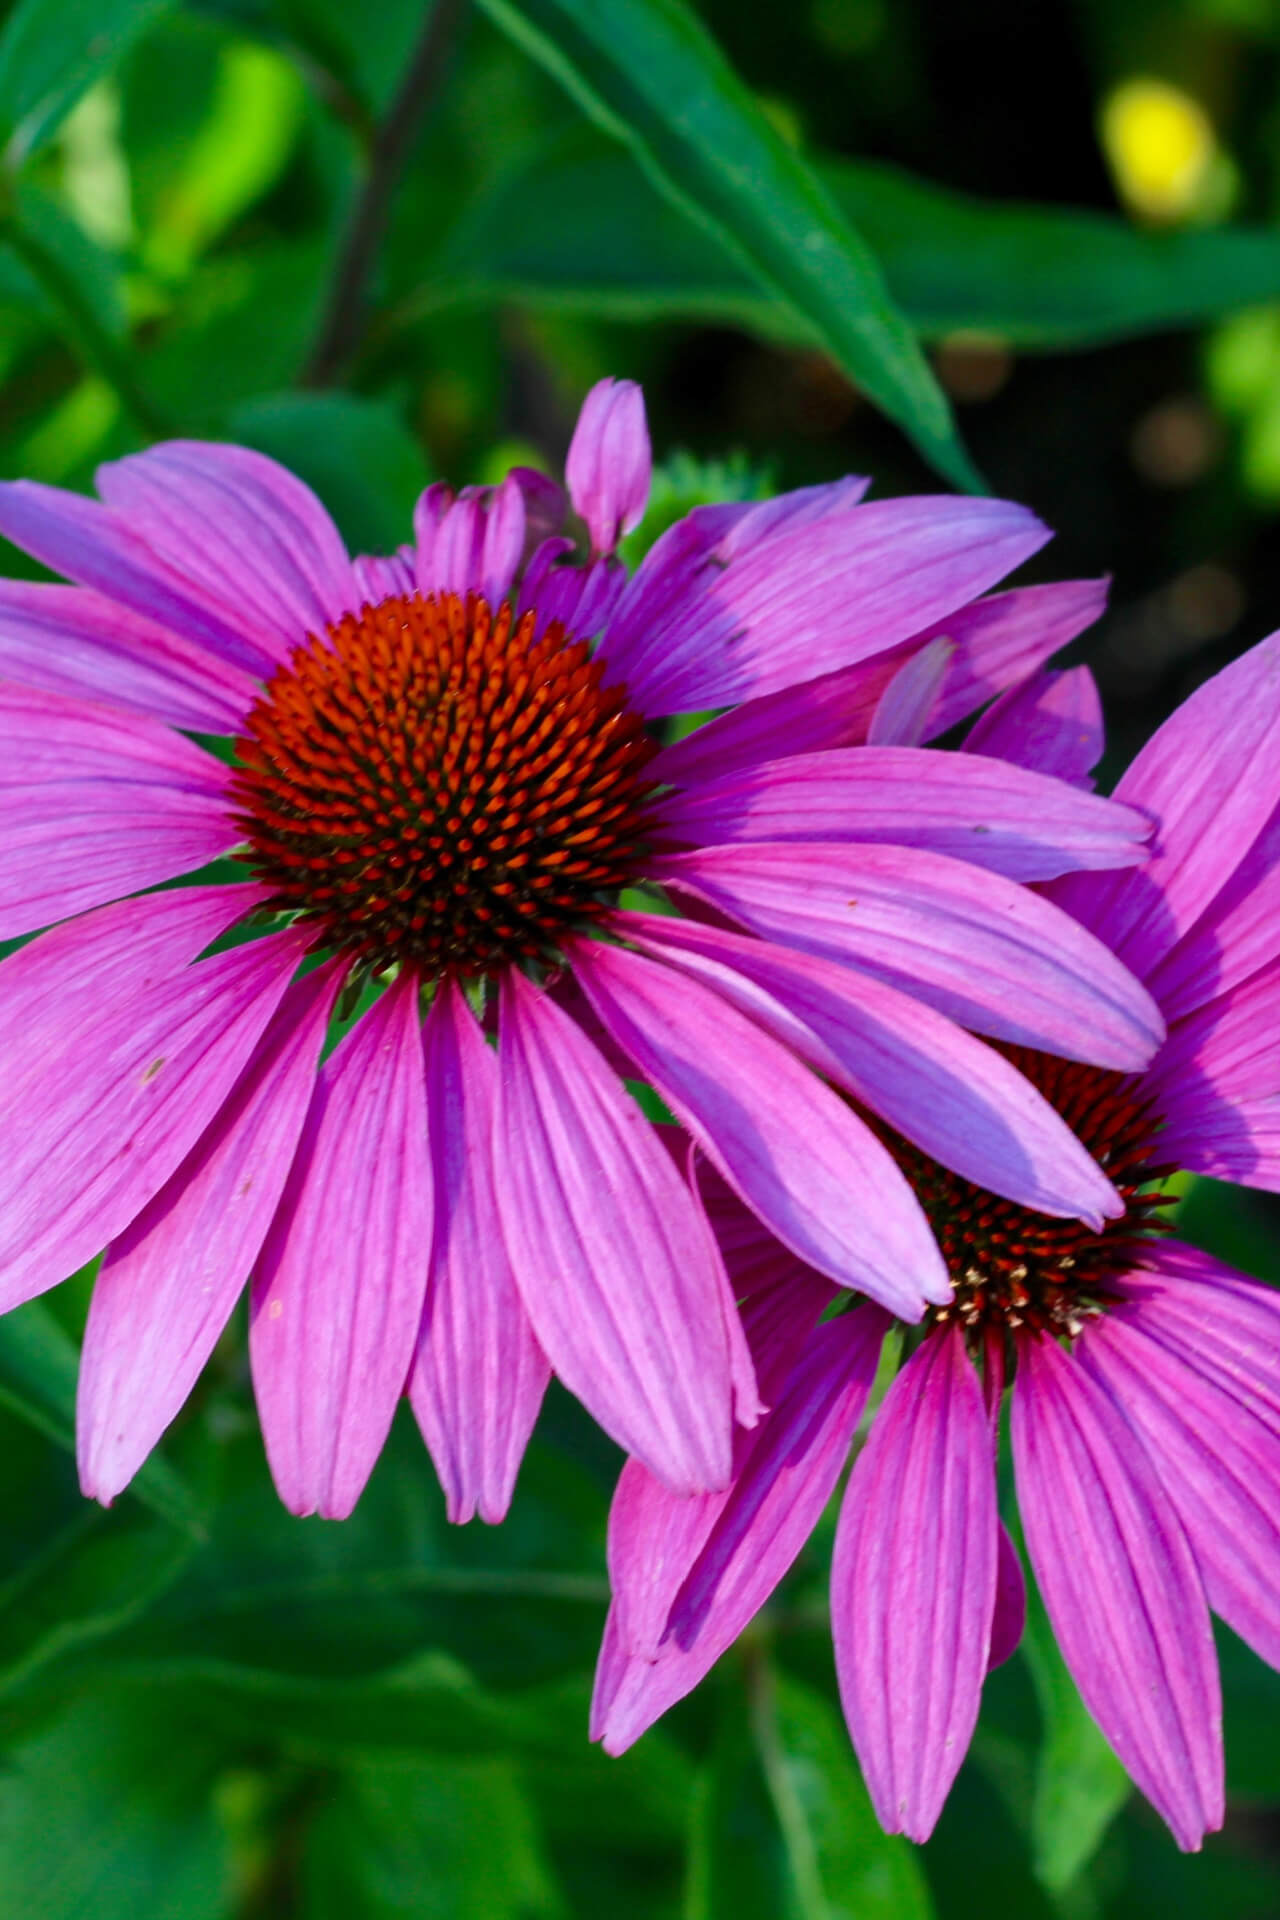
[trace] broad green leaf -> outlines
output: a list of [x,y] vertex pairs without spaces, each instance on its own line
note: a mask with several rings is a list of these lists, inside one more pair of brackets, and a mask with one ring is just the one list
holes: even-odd
[[[1280,299],[1280,233],[1232,227],[1156,233],[1100,213],[976,200],[881,166],[830,160],[817,166],[829,193],[872,245],[898,306],[921,338],[938,339],[958,331],[989,332],[1023,349],[1083,348],[1134,335],[1189,326],[1259,302]],[[638,321],[673,315],[727,322],[785,341],[820,342],[819,330],[763,290],[652,189],[629,157],[591,131],[574,132],[529,155],[460,219],[419,294],[404,299],[404,315],[452,304],[505,300]]]
[[843,216],[807,162],[786,142],[682,0],[480,0],[486,12],[567,88],[597,125],[627,145],[660,191],[741,262],[781,305],[808,323],[844,370],[908,435],[939,471],[961,486],[978,484],[943,397],[908,326],[889,296],[874,255]]
[[[118,260],[96,243],[54,198],[29,182],[22,182],[15,191],[13,218],[79,287],[105,332],[115,338],[123,338],[127,330],[123,272]],[[66,319],[62,309],[51,296],[48,287],[37,281],[38,299],[56,325]]]
[[427,1914],[446,1920],[517,1920],[562,1912],[526,1795],[511,1762],[496,1758],[477,1761],[370,1762],[347,1769],[309,1829],[303,1872],[305,1920],[416,1920]]
[[175,0],[19,0],[0,34],[0,143],[6,144],[9,167],[19,165],[50,136],[79,97],[97,79],[112,68],[133,42],[175,5]]
[[1054,1893],[1068,1888],[1094,1854],[1131,1791],[1128,1776],[1085,1707],[1060,1652],[1034,1581],[1029,1580],[1027,1622],[1021,1649],[1029,1665],[1043,1721],[1043,1736],[1038,1758],[1031,1821],[1032,1860],[1037,1877]]
[[390,407],[346,393],[294,394],[261,397],[234,409],[228,423],[230,435],[283,462],[314,488],[333,514],[354,551],[388,552],[410,537],[413,505],[427,478],[421,449]]
[[[75,1401],[78,1360],[75,1346],[43,1301],[34,1300],[0,1318],[0,1403],[39,1429],[60,1446],[75,1452]],[[138,1500],[185,1532],[199,1532],[201,1525],[200,1507],[192,1490],[168,1461],[155,1453],[131,1483],[130,1491]]]
[[[789,1678],[779,1679],[772,1707],[773,1723],[756,1726],[766,1771],[788,1848],[795,1888],[808,1895],[793,1902],[800,1920],[932,1920],[933,1906],[916,1850],[905,1838],[885,1835],[876,1818],[839,1711],[817,1692]],[[761,1702],[761,1714],[769,1713],[768,1701]]]
[[10,1747],[0,1785],[0,1912],[27,1920],[230,1920],[231,1877],[227,1845],[212,1812],[210,1792],[218,1760],[187,1721],[163,1701],[112,1690],[79,1700],[57,1719]]

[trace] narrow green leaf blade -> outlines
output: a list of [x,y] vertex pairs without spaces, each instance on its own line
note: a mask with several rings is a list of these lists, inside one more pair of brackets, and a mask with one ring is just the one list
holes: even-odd
[[7,146],[10,167],[20,164],[49,139],[67,113],[89,86],[114,66],[133,42],[176,4],[174,0],[19,0],[0,34],[0,144]]
[[727,247],[782,304],[808,322],[836,360],[945,476],[963,487],[980,484],[959,441],[949,408],[905,320],[893,304],[874,256],[842,216],[814,172],[778,133],[692,13],[677,0],[481,0],[491,17],[564,85],[599,126],[628,145],[659,190]]

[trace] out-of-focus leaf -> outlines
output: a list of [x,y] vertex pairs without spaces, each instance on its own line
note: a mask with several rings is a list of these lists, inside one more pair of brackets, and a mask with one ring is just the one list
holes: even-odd
[[[933,340],[958,331],[986,332],[1026,349],[1086,347],[1129,336],[1196,324],[1257,302],[1280,299],[1280,233],[1225,227],[1156,233],[1095,212],[980,201],[877,165],[829,160],[817,167],[828,191],[875,250],[896,303],[919,335]],[[507,300],[640,321],[673,314],[730,322],[784,341],[821,342],[819,331],[761,289],[652,189],[627,155],[589,131],[562,136],[512,170],[461,218],[420,294],[405,300],[407,312],[461,302]]]
[[79,1700],[54,1722],[27,1736],[8,1751],[0,1787],[0,1912],[27,1920],[224,1920],[230,1911],[231,1877],[226,1841],[211,1811],[210,1790],[218,1760],[184,1719],[164,1703],[113,1690]]
[[1280,1802],[1280,1743],[1275,1732],[1280,1721],[1280,1676],[1220,1622],[1216,1624],[1222,1678],[1228,1795],[1232,1797],[1264,1802]]
[[294,394],[261,397],[235,409],[228,420],[230,435],[278,459],[309,483],[329,508],[354,551],[388,552],[410,537],[413,505],[427,478],[420,448],[390,407],[346,393]]
[[1032,1864],[1039,1880],[1054,1893],[1067,1888],[1091,1859],[1132,1789],[1127,1775],[1085,1707],[1060,1652],[1034,1581],[1029,1580],[1027,1622],[1021,1649],[1031,1671],[1044,1726],[1031,1813]]
[[779,1680],[773,1703],[773,1728],[757,1729],[757,1738],[767,1745],[765,1768],[788,1849],[797,1896],[794,1909],[805,1920],[932,1920],[933,1906],[916,1851],[908,1841],[881,1831],[839,1714],[820,1694],[790,1679]]
[[306,1920],[415,1920],[426,1914],[460,1920],[513,1920],[562,1912],[530,1808],[513,1765],[497,1758],[478,1761],[369,1762],[346,1771],[310,1825],[303,1874]]
[[[120,263],[90,237],[48,193],[25,181],[16,190],[13,218],[79,287],[105,333],[121,339],[127,330],[123,275]],[[39,302],[56,324],[66,317],[43,284],[33,280]]]
[[[74,1453],[77,1349],[42,1300],[34,1300],[0,1318],[0,1401],[64,1448]],[[198,1532],[201,1524],[196,1496],[168,1461],[154,1454],[129,1487],[137,1499],[184,1532]]]
[[708,1760],[697,1775],[691,1797],[685,1920],[774,1920],[787,1910],[788,1886],[784,1849],[770,1793],[752,1738],[745,1693],[739,1672],[724,1675],[719,1692],[716,1735]]
[[167,317],[147,349],[146,378],[157,402],[181,417],[187,430],[216,437],[228,437],[227,413],[255,396],[276,392],[294,380],[313,332],[321,282],[322,248],[310,241],[233,255],[216,254],[198,266],[184,286],[180,305]]
[[486,12],[558,78],[602,129],[627,144],[660,191],[740,260],[776,299],[807,322],[845,371],[908,435],[937,469],[962,486],[977,482],[958,437],[947,402],[890,296],[873,253],[846,220],[806,161],[785,141],[690,10],[676,0],[481,0]]
[[19,0],[0,35],[0,144],[7,144],[9,165],[22,162],[50,136],[81,94],[114,65],[143,33],[175,5],[175,0]]

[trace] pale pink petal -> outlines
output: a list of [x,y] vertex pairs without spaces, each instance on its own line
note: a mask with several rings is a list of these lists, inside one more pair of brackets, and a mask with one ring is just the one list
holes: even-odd
[[1078,1342],[1079,1359],[1137,1426],[1184,1526],[1199,1566],[1210,1606],[1273,1667],[1280,1665],[1280,1479],[1280,1439],[1230,1394],[1171,1351],[1159,1338],[1160,1301],[1154,1298],[1111,1312],[1089,1326]]
[[676,1491],[692,1493],[725,1484],[730,1471],[733,1370],[723,1315],[720,1261],[709,1228],[666,1150],[628,1093],[574,1022],[513,970],[503,982],[499,1094],[495,1144],[498,1199],[507,1251],[534,1331],[553,1368],[610,1435]]
[[478,1513],[485,1522],[498,1523],[507,1511],[527,1441],[537,1418],[550,1370],[529,1323],[503,1244],[495,1190],[503,1171],[493,1164],[492,1143],[498,1064],[455,981],[444,981],[437,993],[426,1022],[426,1075],[429,1136],[433,1161],[434,1229],[428,1285],[409,1390],[413,1408],[445,1491],[449,1520],[461,1524]]
[[1099,941],[1049,902],[1002,876],[921,848],[784,842],[707,848],[650,862],[652,876],[687,892],[767,941],[854,966],[915,997],[967,1027],[999,1039],[1118,1068],[1134,1069],[1148,1064],[1164,1036],[1163,1019],[1150,995]]
[[285,1190],[257,1264],[251,1299],[250,1352],[255,1392],[269,1464],[281,1499],[292,1512],[342,1519],[351,1512],[376,1462],[409,1374],[426,1285],[432,1226],[431,1174],[417,978],[406,972],[364,1015],[323,1066]]
[[651,453],[642,390],[631,380],[607,378],[598,382],[585,397],[566,458],[566,477],[574,509],[587,524],[595,555],[611,553],[621,537],[638,527],[647,505],[651,475]]
[[250,675],[184,636],[89,589],[3,579],[0,583],[0,674],[23,685],[56,694],[99,700],[195,732],[237,733],[259,689]]
[[628,1655],[618,1632],[616,1610],[607,1629],[592,1707],[592,1733],[610,1753],[620,1753],[677,1700],[692,1689],[762,1607],[797,1558],[835,1489],[874,1378],[887,1319],[879,1309],[865,1304],[815,1329],[720,1512],[672,1609],[669,1637],[654,1660]]
[[724,996],[929,1155],[976,1184],[1046,1213],[1089,1218],[1098,1226],[1123,1209],[1108,1180],[1048,1102],[1005,1059],[945,1019],[896,990],[842,968],[759,941],[666,917],[616,914],[609,924],[632,941]]
[[0,1055],[5,1061],[6,1152],[0,1164],[0,1311],[38,1293],[80,1267],[116,1237],[175,1172],[227,1099],[273,1013],[308,942],[298,931],[237,946],[192,966],[203,949],[261,899],[261,889],[225,887],[175,890],[119,903],[65,924],[21,949],[0,966]]
[[973,601],[933,628],[867,660],[742,703],[662,751],[652,765],[653,776],[665,784],[684,785],[717,777],[775,755],[780,740],[791,754],[857,745],[866,741],[872,717],[895,677],[920,653],[939,641],[953,649],[947,674],[930,711],[922,738],[935,738],[1009,686],[1022,680],[1096,619],[1106,603],[1106,580],[1062,582],[1014,590]]
[[112,1245],[96,1282],[84,1337],[77,1401],[77,1450],[83,1492],[108,1504],[131,1479],[184,1403],[218,1338],[246,1281],[279,1200],[308,1107],[327,1024],[346,967],[339,961],[302,977],[289,989],[223,1108],[177,1172]]
[[1013,1411],[1013,1445],[1019,1502],[1028,1552],[1063,1655],[1088,1709],[1132,1777],[1166,1820],[1183,1850],[1198,1849],[1204,1832],[1220,1826],[1223,1812],[1221,1705],[1216,1658],[1201,1576],[1181,1524],[1137,1431],[1086,1368],[1049,1339],[1021,1343]]
[[[941,637],[914,652],[896,672],[878,701],[867,728],[866,743],[870,745],[917,745],[927,739],[931,715],[946,679],[955,648],[953,641]],[[796,746],[788,740],[792,753]]]
[[931,1334],[893,1382],[852,1471],[837,1530],[831,1577],[832,1626],[842,1704],[881,1826],[923,1842],[932,1831],[973,1735],[988,1661],[997,1576],[998,1526],[991,1438],[981,1387],[959,1328]]
[[1086,788],[1092,788],[1092,773],[1105,749],[1101,700],[1092,673],[1084,666],[1061,672],[1041,672],[1002,695],[977,722],[965,742],[965,750],[1018,764]]
[[1144,979],[1205,911],[1265,826],[1280,798],[1280,636],[1270,636],[1197,690],[1148,741],[1117,784],[1116,798],[1146,810],[1159,823],[1151,858],[1142,872],[1102,881],[1071,879],[1056,892],[1060,902],[1097,932]]
[[272,658],[284,660],[291,650],[356,608],[359,595],[351,563],[335,524],[312,490],[277,462],[247,447],[176,439],[100,467],[95,477],[101,498],[206,604],[249,633]]
[[1078,790],[1048,776],[979,756],[905,747],[864,747],[795,755],[766,762],[687,791],[664,796],[661,805],[661,838],[669,846],[777,841],[852,841],[920,847],[955,857],[1023,881],[1046,880],[1078,868],[1097,869],[1131,865],[1142,858],[1151,823],[1135,809]]
[[0,939],[8,939],[187,873],[230,851],[240,836],[230,820],[225,797],[226,768],[163,723],[95,702],[67,698],[0,680]]
[[920,1205],[888,1152],[844,1102],[797,1058],[717,993],[638,954],[596,942],[574,941],[570,958],[596,1015],[739,1195],[798,1257],[836,1281],[867,1293],[907,1319],[919,1319],[928,1301],[949,1301],[952,1289]]
[[689,520],[654,545],[625,593],[603,644],[612,665],[644,712],[651,716],[723,705],[765,694],[880,653],[969,602],[1042,546],[1050,535],[1024,507],[987,499],[910,497],[851,506],[849,492],[831,489],[816,495],[801,516],[789,511],[787,496],[748,511]]

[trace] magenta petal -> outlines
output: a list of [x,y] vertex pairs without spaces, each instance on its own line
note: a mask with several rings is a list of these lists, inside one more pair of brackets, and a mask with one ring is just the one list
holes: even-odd
[[351,563],[335,524],[309,487],[272,459],[245,447],[175,439],[101,467],[95,476],[101,498],[205,603],[245,628],[273,659],[285,660],[291,649],[356,609],[359,599]]
[[1087,1329],[1078,1346],[1081,1362],[1110,1394],[1141,1433],[1191,1542],[1211,1607],[1273,1667],[1280,1664],[1280,1441],[1244,1405],[1164,1346],[1156,1336],[1162,1303],[1155,1298],[1109,1314]]
[[185,1401],[231,1313],[269,1226],[288,1173],[311,1095],[327,1021],[345,969],[338,963],[303,977],[289,989],[227,1102],[177,1172],[111,1247],[96,1283],[85,1333],[77,1402],[77,1444],[82,1490],[108,1504],[133,1476]]
[[1280,1435],[1280,1292],[1238,1272],[1208,1254],[1173,1240],[1155,1240],[1143,1248],[1143,1269],[1127,1276],[1124,1293],[1152,1306],[1142,1317],[1145,1334],[1165,1345],[1174,1357],[1192,1367]]
[[797,1257],[843,1285],[858,1287],[906,1319],[919,1319],[928,1301],[949,1301],[951,1285],[918,1201],[889,1153],[844,1102],[793,1054],[714,991],[643,956],[596,942],[576,941],[571,956],[575,973],[597,1016],[738,1194]]
[[468,488],[455,500],[438,486],[428,489],[419,502],[414,521],[418,537],[416,576],[418,590],[424,593],[482,594],[493,608],[508,593],[523,556],[526,537],[525,498],[516,474],[510,474],[497,488]]
[[0,1056],[6,1064],[5,1097],[22,1121],[10,1128],[0,1169],[0,1311],[31,1297],[77,1269],[120,1233],[177,1169],[229,1095],[281,997],[305,946],[305,936],[292,933],[240,946],[192,966],[201,950],[261,897],[258,888],[182,889],[119,903],[65,924],[11,956],[0,969]]
[[921,748],[869,747],[797,755],[766,762],[661,800],[661,831],[665,844],[719,845],[771,841],[856,841],[929,849],[1023,881],[1046,880],[1073,870],[1128,866],[1141,859],[1151,823],[1134,810],[1006,762]]
[[356,556],[352,562],[359,603],[377,604],[386,598],[411,594],[416,586],[416,556],[413,547],[403,546],[396,554],[387,556]]
[[1221,1705],[1216,1658],[1202,1581],[1184,1531],[1137,1431],[1085,1367],[1048,1339],[1021,1342],[1013,1412],[1013,1444],[1019,1501],[1028,1552],[1059,1643],[1085,1704],[1131,1776],[1169,1824],[1180,1847],[1196,1850],[1205,1831],[1219,1827],[1223,1811]]
[[1116,798],[1145,809],[1159,823],[1151,859],[1142,873],[1100,881],[1070,880],[1057,891],[1061,902],[1101,936],[1144,979],[1195,923],[1242,860],[1280,800],[1280,633],[1260,643],[1193,693],[1149,740],[1116,785]]
[[953,641],[939,637],[912,654],[893,676],[877,704],[868,725],[866,740],[869,745],[919,745],[928,735],[930,718],[946,678],[955,649]]
[[969,1746],[987,1669],[997,1577],[998,1523],[990,1429],[979,1381],[958,1327],[930,1336],[896,1378],[872,1425],[870,1437],[854,1466],[838,1525],[832,1568],[832,1619],[838,1677],[845,1715],[880,1822],[885,1830],[927,1840]]
[[1002,1521],[999,1526],[996,1588],[987,1671],[992,1671],[1010,1658],[1020,1645],[1025,1627],[1027,1608],[1026,1581],[1018,1551]]
[[280,1497],[292,1512],[342,1519],[351,1512],[382,1448],[412,1363],[427,1277],[432,1221],[431,1173],[417,978],[406,972],[360,1020],[322,1068],[286,1188],[257,1264],[251,1300],[250,1349],[254,1386],[268,1458]]
[[616,1608],[606,1635],[593,1706],[593,1733],[610,1753],[620,1753],[677,1700],[693,1688],[770,1597],[808,1539],[837,1484],[872,1383],[887,1322],[881,1310],[865,1304],[814,1330],[719,1513],[671,1611],[669,1637],[654,1660],[629,1655],[619,1633]]
[[663,750],[652,765],[655,779],[679,786],[707,780],[774,756],[781,740],[791,754],[863,744],[873,716],[895,678],[920,653],[939,641],[952,649],[947,673],[930,709],[922,739],[933,738],[966,717],[994,695],[1025,678],[1096,619],[1106,602],[1106,580],[1064,582],[1014,590],[974,601],[931,629],[867,660],[743,703]]
[[1042,672],[1004,693],[975,724],[965,744],[965,750],[1012,762],[1089,789],[1092,785],[1091,775],[1103,752],[1104,736],[1101,703],[1096,683],[1086,666],[1063,672]]
[[603,379],[592,388],[584,400],[566,459],[566,477],[574,509],[587,524],[595,555],[612,553],[620,537],[639,525],[647,504],[651,475],[651,453],[642,390],[632,380]]
[[456,983],[446,980],[437,993],[426,1022],[426,1074],[429,1136],[433,1161],[434,1227],[429,1279],[409,1391],[413,1408],[445,1492],[449,1519],[460,1524],[478,1513],[485,1522],[500,1522],[508,1509],[524,1450],[538,1415],[550,1370],[529,1323],[505,1250],[496,1201],[492,1141],[497,1094],[498,1064]]
[[654,1129],[580,1028],[514,970],[504,979],[495,1159],[499,1207],[508,1255],[537,1339],[556,1372],[611,1436],[677,1492],[693,1493],[724,1485],[730,1473],[734,1373],[722,1306],[723,1271],[708,1225]]
[[0,583],[0,674],[21,684],[55,694],[97,700],[192,731],[232,733],[238,730],[257,693],[256,683],[247,673],[171,630],[89,589],[2,579]]
[[618,932],[725,996],[930,1156],[981,1186],[1044,1212],[1090,1219],[1098,1226],[1122,1209],[1109,1181],[1053,1108],[1008,1061],[936,1013],[878,981],[762,941],[667,917],[615,914],[610,923]]
[[[1025,508],[996,500],[914,497],[853,504],[856,495],[840,487],[809,490],[803,513],[792,511],[789,495],[734,514],[670,529],[638,569],[605,638],[605,651],[642,710],[651,716],[729,704],[772,692],[882,652],[973,599],[1045,543],[1049,533]],[[703,524],[717,532],[708,543],[698,533]]]
[[787,842],[710,848],[655,859],[652,876],[686,891],[763,939],[830,961],[850,963],[963,1025],[996,1038],[1126,1070],[1147,1065],[1164,1037],[1164,1023],[1154,1000],[1101,943],[1051,903],[1002,876],[917,848]]
[[226,768],[162,723],[94,702],[74,700],[0,680],[0,940],[16,936],[192,871],[230,850],[240,836],[230,820],[225,794]]

